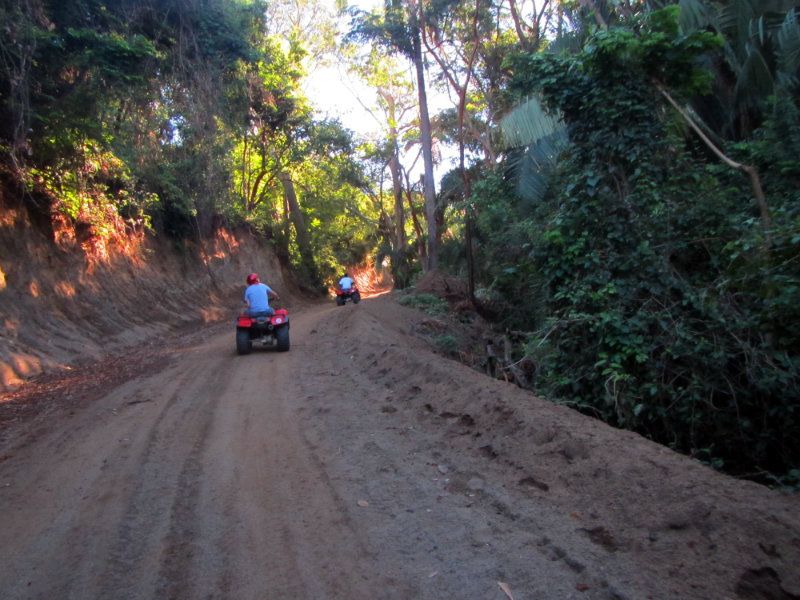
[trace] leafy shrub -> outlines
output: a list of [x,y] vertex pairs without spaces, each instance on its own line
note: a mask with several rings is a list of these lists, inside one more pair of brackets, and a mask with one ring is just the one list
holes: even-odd
[[419,294],[412,294],[401,296],[397,301],[402,305],[422,310],[427,313],[434,316],[446,314],[448,311],[448,306],[447,302],[432,294],[424,293]]
[[[544,393],[732,472],[767,478],[796,468],[800,451],[800,335],[797,308],[800,304],[800,251],[795,186],[774,184],[781,174],[771,172],[774,247],[764,252],[764,232],[746,180],[739,174],[705,162],[705,155],[685,143],[662,106],[652,78],[665,82],[676,95],[690,95],[705,88],[709,74],[694,67],[696,57],[716,45],[712,35],[679,36],[669,11],[641,24],[640,36],[624,30],[599,31],[578,56],[524,56],[513,64],[516,85],[521,92],[539,91],[550,108],[558,109],[569,129],[570,142],[553,185],[553,195],[527,207],[494,178],[475,190],[484,201],[478,223],[483,241],[490,247],[492,288],[504,294],[515,319],[540,333],[528,342],[527,352],[537,363],[537,387]],[[755,157],[765,157],[776,147],[761,143],[751,148]],[[513,245],[509,259],[502,258],[506,246]],[[501,201],[492,198],[491,189],[501,192]]]
[[453,355],[457,352],[458,346],[456,338],[450,334],[443,334],[433,337],[432,341],[437,350],[447,355]]

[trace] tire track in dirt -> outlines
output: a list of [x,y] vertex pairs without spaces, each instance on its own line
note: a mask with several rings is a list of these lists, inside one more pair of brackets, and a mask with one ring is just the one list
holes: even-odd
[[[404,585],[407,598],[504,598],[497,582],[514,576],[518,585],[523,581],[529,597],[567,598],[575,591],[574,568],[549,553],[531,549],[510,534],[533,523],[516,523],[517,516],[508,508],[509,496],[503,489],[494,490],[477,477],[487,471],[469,460],[466,472],[457,470],[464,457],[454,455],[438,426],[428,435],[418,418],[428,416],[422,404],[435,401],[436,391],[430,388],[442,375],[423,360],[429,350],[413,340],[397,340],[384,334],[386,325],[375,318],[368,303],[335,313],[320,323],[317,333],[321,368],[315,378],[304,381],[304,390],[316,407],[305,417],[310,420],[322,419],[328,423],[324,437],[310,424],[310,434],[324,455],[337,457],[327,468],[337,473],[336,482],[358,490],[349,505],[354,505],[358,494],[370,503],[358,520],[371,543],[376,561],[397,585]],[[397,355],[379,366],[376,358],[398,351],[407,351],[417,359],[408,361]],[[420,387],[404,399],[404,391],[418,383],[429,388],[425,391]],[[329,392],[323,396],[313,393],[326,385],[325,377],[330,378]],[[409,361],[413,366],[413,380],[404,388]],[[410,330],[413,320],[393,324]],[[342,338],[359,344],[341,344]],[[595,597],[591,591],[581,597]],[[607,597],[604,590],[596,597]]]
[[[192,524],[198,493],[198,483],[202,477],[202,456],[212,425],[217,404],[230,384],[229,369],[209,369],[206,361],[193,366],[169,384],[172,393],[149,427],[142,449],[135,462],[136,469],[132,476],[132,494],[117,534],[118,541],[111,553],[108,569],[102,580],[101,594],[109,597],[129,593],[137,597],[132,591],[141,588],[144,581],[154,580],[152,585],[163,597],[175,597],[174,590],[164,584],[164,580],[186,581],[178,576],[186,572],[185,556],[193,544]],[[147,556],[160,543],[160,565]],[[149,561],[154,562],[146,574],[132,567]],[[216,375],[221,370],[222,378]]]
[[[246,357],[249,362],[269,361],[268,378],[262,383],[254,370],[247,370],[243,386],[249,390],[266,387],[270,395],[270,403],[252,403],[249,419],[263,424],[265,429],[247,434],[250,447],[234,448],[235,454],[244,458],[243,471],[250,474],[251,480],[234,486],[254,495],[260,504],[258,514],[250,517],[260,524],[247,542],[254,549],[249,560],[255,572],[262,573],[263,586],[276,598],[365,598],[374,594],[364,578],[374,577],[368,556],[341,507],[341,502],[329,483],[323,460],[307,444],[295,414],[300,398],[297,385],[317,369],[317,348],[312,344],[304,342],[320,316],[316,308],[292,323],[293,350],[285,354]],[[246,586],[237,597],[261,597],[255,589]],[[242,438],[236,438],[237,447]]]

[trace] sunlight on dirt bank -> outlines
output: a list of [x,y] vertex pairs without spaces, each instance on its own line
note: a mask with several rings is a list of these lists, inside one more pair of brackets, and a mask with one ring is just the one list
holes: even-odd
[[[394,284],[389,268],[378,265],[363,265],[354,267],[347,268],[346,271],[354,281],[363,298],[378,296],[390,292]],[[328,288],[330,297],[335,296],[338,279]]]
[[130,344],[155,339],[174,328],[218,321],[236,313],[245,273],[257,271],[288,298],[292,298],[275,255],[249,234],[218,230],[213,237],[199,244],[187,243],[182,251],[118,219],[110,230],[96,231],[86,224],[72,224],[58,216],[44,226],[34,226],[21,210],[6,207],[0,208],[0,254],[4,258],[0,275],[0,358],[0,390],[11,388],[42,372],[59,369],[85,358],[98,358]]

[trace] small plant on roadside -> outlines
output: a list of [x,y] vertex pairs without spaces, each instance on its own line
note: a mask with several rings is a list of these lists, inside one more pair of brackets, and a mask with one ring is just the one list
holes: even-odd
[[433,337],[432,341],[436,349],[446,355],[455,355],[458,348],[458,344],[456,338],[450,334],[443,334]]
[[771,486],[792,493],[800,492],[800,469],[791,469],[787,474],[782,476],[768,475],[767,479]]
[[432,294],[424,293],[420,294],[414,294],[402,296],[398,300],[399,304],[421,310],[433,316],[443,315],[448,312],[448,306],[447,302]]

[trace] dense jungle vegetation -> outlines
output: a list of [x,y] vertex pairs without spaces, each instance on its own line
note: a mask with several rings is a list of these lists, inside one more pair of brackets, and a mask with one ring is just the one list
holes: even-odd
[[[800,485],[800,28],[794,2],[782,0],[388,0],[368,9],[311,0],[1,0],[0,137],[3,185],[45,229],[58,220],[69,222],[83,241],[125,230],[167,237],[185,246],[221,227],[248,227],[272,243],[278,255],[310,289],[318,288],[346,264],[390,263],[397,288],[409,287],[419,273],[439,269],[464,278],[476,309],[518,336],[512,357],[534,366],[528,383],[539,394],[634,431],[737,475],[788,486]],[[318,117],[302,85],[325,62],[338,63],[371,91],[361,102],[382,125],[376,135],[359,138],[335,120]],[[449,100],[449,109],[432,111],[431,95]]]

